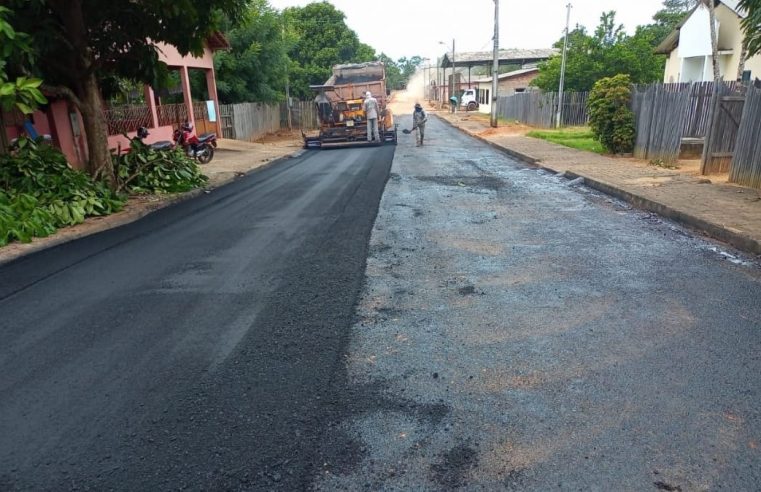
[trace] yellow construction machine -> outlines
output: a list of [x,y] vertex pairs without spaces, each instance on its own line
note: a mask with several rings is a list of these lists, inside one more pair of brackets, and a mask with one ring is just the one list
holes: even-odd
[[386,106],[388,96],[385,84],[385,68],[382,62],[367,62],[369,63],[339,65],[333,66],[333,76],[323,85],[310,86],[316,93],[315,102],[320,125],[318,130],[309,134],[302,132],[305,148],[320,148],[362,145],[378,145],[373,142],[368,142],[368,125],[363,105],[365,92],[370,92],[377,101],[381,112],[378,120],[379,132],[382,143],[389,142],[397,144],[397,128],[390,110]]

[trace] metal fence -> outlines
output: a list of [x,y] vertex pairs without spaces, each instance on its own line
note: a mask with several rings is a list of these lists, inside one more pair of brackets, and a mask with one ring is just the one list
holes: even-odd
[[179,127],[181,124],[189,119],[187,106],[183,103],[156,106],[159,126],[175,126]]
[[[553,128],[558,105],[558,92],[549,92],[531,91],[510,96],[499,97],[497,101],[497,115],[507,120],[516,121],[532,126],[543,128]],[[588,124],[588,116],[587,105],[589,97],[589,92],[569,92],[564,94],[562,117],[562,126],[582,126]]]
[[[251,141],[259,139],[268,134],[275,133],[281,130],[289,128],[287,104],[241,103],[229,105],[220,105],[220,112],[224,137],[240,140]],[[318,127],[319,122],[314,103],[308,101],[297,101],[292,104],[290,127],[296,129],[313,129]]]
[[118,135],[135,131],[141,127],[152,127],[152,117],[150,108],[146,105],[124,105],[110,108],[103,111],[104,118],[107,126],[109,135]]

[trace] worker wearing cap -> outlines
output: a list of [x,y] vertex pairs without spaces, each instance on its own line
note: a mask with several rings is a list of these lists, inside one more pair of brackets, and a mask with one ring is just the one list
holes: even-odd
[[423,144],[425,128],[425,124],[427,120],[427,116],[420,103],[416,103],[414,108],[413,117],[413,128],[417,130],[416,136],[417,146],[422,146]]
[[367,120],[367,142],[374,141],[381,142],[380,137],[378,124],[378,120],[380,112],[378,102],[372,95],[370,91],[367,91],[365,95],[365,100],[363,105]]

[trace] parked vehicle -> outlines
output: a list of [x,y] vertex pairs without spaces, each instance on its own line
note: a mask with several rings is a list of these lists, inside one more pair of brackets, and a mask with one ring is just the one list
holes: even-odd
[[214,150],[217,146],[217,136],[213,133],[207,133],[197,136],[193,133],[193,127],[187,120],[181,127],[175,130],[173,138],[175,143],[183,148],[189,157],[196,159],[201,164],[205,164],[211,161],[214,155]]
[[[167,141],[159,141],[151,143],[146,145],[155,150],[172,150],[175,146],[174,142],[166,140]],[[144,139],[151,135],[145,127],[138,128],[136,137],[140,142],[144,143]]]
[[479,105],[477,91],[476,89],[466,89],[460,98],[460,106],[464,107],[468,111],[474,111],[478,109]]
[[337,65],[332,68],[333,75],[322,85],[309,86],[318,93],[315,98],[320,124],[319,133],[308,135],[302,132],[305,148],[320,148],[363,144],[364,145],[374,145],[367,141],[368,125],[363,105],[365,92],[370,92],[377,100],[381,111],[378,121],[381,142],[397,143],[397,127],[394,123],[391,111],[386,107],[388,95],[385,82],[385,65],[377,61],[365,63]]

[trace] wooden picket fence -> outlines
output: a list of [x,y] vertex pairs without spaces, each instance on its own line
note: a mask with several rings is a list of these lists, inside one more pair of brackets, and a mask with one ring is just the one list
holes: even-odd
[[[265,136],[288,128],[288,108],[285,103],[279,104],[251,103],[220,105],[220,114],[224,137],[234,139],[248,141],[254,141]],[[291,107],[291,129],[313,129],[318,127],[319,123],[314,103],[310,101],[294,101]]]
[[635,135],[634,156],[643,159],[656,159],[670,163],[678,160],[683,133],[683,127],[688,116],[689,104],[689,94],[685,91],[669,91],[662,85],[649,85],[642,90],[634,89],[632,96],[632,107],[635,117]]
[[[558,93],[552,92],[528,91],[530,92],[519,93],[509,96],[499,97],[497,101],[497,115],[501,118],[511,121],[517,121],[532,126],[543,128],[550,128],[554,127],[558,103]],[[582,126],[588,124],[588,113],[587,108],[589,92],[569,92],[564,94],[562,118],[562,126]]]
[[[668,163],[678,160],[682,138],[705,139],[711,124],[711,111],[714,92],[714,82],[700,82],[698,83],[654,84],[633,86],[632,109],[635,115],[636,137],[634,153],[636,157],[646,159],[658,159]],[[727,97],[741,90],[742,85],[735,82],[724,82],[719,89],[722,97]],[[723,135],[714,142],[718,145],[722,142],[733,140],[732,135]],[[728,163],[725,156],[725,162],[717,166],[726,169]],[[728,153],[725,147],[721,154]]]
[[761,189],[761,89],[752,87],[748,89],[743,109],[730,168],[729,180],[732,182],[742,185]]

